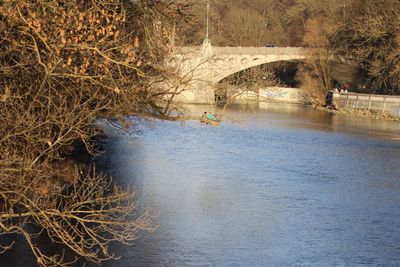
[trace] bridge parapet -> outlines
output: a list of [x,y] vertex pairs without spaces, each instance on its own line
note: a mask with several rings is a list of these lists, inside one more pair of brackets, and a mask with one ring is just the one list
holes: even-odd
[[[214,56],[230,55],[234,56],[249,55],[253,56],[256,55],[292,55],[303,56],[312,51],[312,49],[305,48],[299,47],[221,47],[213,46],[212,51]],[[197,53],[201,53],[201,46],[197,47],[182,47],[177,50],[178,54]]]
[[308,49],[303,48],[299,47],[213,47],[214,55],[253,55],[299,55],[303,55],[307,54]]

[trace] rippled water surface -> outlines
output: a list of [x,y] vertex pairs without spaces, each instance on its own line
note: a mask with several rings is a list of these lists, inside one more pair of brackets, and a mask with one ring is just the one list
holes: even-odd
[[[197,121],[189,121],[183,124],[175,122],[156,122],[138,134],[127,136],[109,130],[110,140],[107,153],[97,163],[103,166],[123,184],[134,185],[139,195],[140,207],[155,213],[154,224],[159,226],[155,233],[141,233],[134,246],[116,248],[122,259],[104,266],[360,266],[396,266],[400,265],[400,128],[398,122],[386,122],[317,111],[308,107],[275,105],[266,105],[265,107],[245,110],[231,109],[225,113],[225,121],[218,127],[202,125]],[[203,110],[211,107],[197,107],[195,113],[201,114]]]
[[160,226],[155,233],[141,235],[135,246],[121,249],[122,259],[109,265],[116,266],[278,266],[377,265],[394,266],[400,264],[400,144],[398,140],[399,122],[385,122],[322,112],[305,107],[268,105],[264,108],[244,111],[230,110],[225,115],[228,121],[217,127],[205,126],[194,120],[183,125],[175,122],[157,122],[152,127],[135,136],[113,135],[108,152],[102,163],[108,165],[115,176],[122,177],[123,182],[135,185],[140,195],[141,205],[155,212],[158,216],[153,220]]

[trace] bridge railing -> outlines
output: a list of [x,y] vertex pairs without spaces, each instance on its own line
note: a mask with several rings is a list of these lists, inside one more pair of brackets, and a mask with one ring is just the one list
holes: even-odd
[[[292,55],[305,56],[311,50],[306,48],[298,47],[222,47],[212,46],[213,55]],[[178,53],[183,53],[181,54],[196,52],[200,52],[202,47],[182,47],[178,49]]]
[[215,55],[300,55],[302,56],[307,54],[307,49],[299,47],[213,47],[213,51]]
[[400,96],[379,95],[369,94],[349,93],[340,93],[339,104],[340,108],[347,111],[360,110],[364,110],[370,112],[380,113],[381,115],[388,114],[396,118],[400,117]]

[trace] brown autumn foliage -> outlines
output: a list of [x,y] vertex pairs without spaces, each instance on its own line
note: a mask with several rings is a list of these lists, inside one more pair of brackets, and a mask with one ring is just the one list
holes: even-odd
[[[46,266],[67,264],[62,253],[55,255],[46,255],[36,243],[35,234],[28,230],[30,225],[35,225],[55,242],[64,244],[78,256],[97,263],[115,257],[109,250],[109,243],[115,241],[126,243],[133,241],[138,230],[151,228],[147,216],[133,217],[135,195],[112,184],[111,179],[95,172],[93,168],[87,171],[63,164],[70,153],[77,149],[77,144],[82,144],[89,153],[96,153],[95,137],[102,132],[95,126],[95,120],[102,117],[114,119],[126,114],[153,116],[165,112],[163,105],[170,95],[166,91],[150,85],[155,75],[162,79],[162,73],[159,67],[163,55],[169,48],[170,17],[178,18],[175,4],[171,1],[148,0],[130,1],[94,0],[87,1],[37,0],[6,0],[0,2],[0,122],[2,126],[0,130],[0,236],[15,232],[24,237],[40,265]],[[3,252],[11,248],[13,244],[0,244]]]
[[[13,151],[23,152],[25,147],[30,147],[29,151],[31,163],[59,157],[60,148],[69,145],[76,140],[82,141],[88,150],[93,151],[89,139],[96,131],[92,125],[93,120],[100,115],[117,114],[124,110],[132,114],[148,111],[147,106],[155,107],[156,97],[144,84],[149,73],[155,72],[149,62],[154,59],[152,52],[156,49],[142,40],[143,32],[133,30],[142,28],[140,15],[135,21],[128,13],[133,4],[119,4],[112,1],[36,1],[6,1],[1,7],[2,56],[0,68],[2,72],[1,78],[2,96],[1,106],[3,131],[1,142],[10,146],[2,146],[2,156],[8,155]],[[14,114],[24,114],[20,118]],[[33,130],[35,135],[29,135]]]

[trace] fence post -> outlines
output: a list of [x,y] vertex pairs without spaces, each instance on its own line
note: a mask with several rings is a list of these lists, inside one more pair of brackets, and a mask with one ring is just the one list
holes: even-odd
[[356,104],[356,108],[354,109],[358,110],[359,102],[359,96],[357,93]]
[[386,97],[384,97],[383,101],[382,114],[383,115],[385,109],[386,103]]
[[369,100],[368,107],[368,111],[370,111],[371,105],[371,95],[369,95]]

